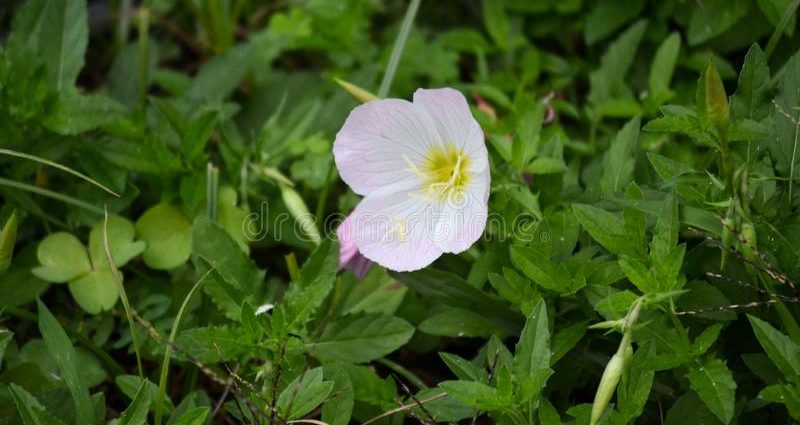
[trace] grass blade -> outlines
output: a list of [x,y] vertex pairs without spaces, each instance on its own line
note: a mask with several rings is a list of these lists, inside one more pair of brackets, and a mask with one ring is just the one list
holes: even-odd
[[135,329],[132,311],[123,283],[122,277],[118,269],[111,253],[108,238],[108,214],[106,209],[104,213],[103,242],[106,258],[110,268],[113,280],[123,304],[131,334],[132,342],[136,357],[139,375],[140,379],[144,377],[141,356],[137,334]]
[[800,4],[800,0],[796,0],[788,5],[786,11],[777,25],[773,33],[768,42],[765,52],[765,58],[768,60],[777,45],[778,42],[782,36],[789,22]]
[[0,148],[0,154],[21,158],[41,163],[58,169],[64,171],[90,183],[116,197],[120,197],[121,196],[106,186],[86,175],[66,166],[46,159],[41,157],[25,153],[3,148]]
[[28,191],[36,194],[54,199],[82,208],[100,215],[103,215],[103,210],[93,205],[70,196],[61,194],[50,190],[27,184],[10,180],[4,178],[0,178],[0,185]]
[[411,0],[393,48],[392,54],[378,92],[378,98],[384,98],[387,96],[393,80],[395,72],[403,52],[406,41],[408,37],[421,2],[421,0]]
[[172,349],[182,319],[186,308],[193,295],[197,290],[209,274],[216,269],[212,267],[200,278],[190,290],[183,302],[174,320],[172,328],[167,342],[160,372],[159,385],[156,398],[155,425],[161,425],[162,409],[162,405],[166,390],[167,378]]

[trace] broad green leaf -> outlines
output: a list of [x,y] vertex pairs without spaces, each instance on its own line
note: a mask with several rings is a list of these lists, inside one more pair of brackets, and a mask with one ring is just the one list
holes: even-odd
[[452,372],[461,380],[471,380],[485,383],[488,379],[487,373],[484,369],[480,369],[471,362],[457,355],[446,353],[439,353],[440,358],[441,358]]
[[673,31],[661,44],[655,54],[651,67],[648,82],[649,95],[654,99],[657,105],[659,105],[669,98],[670,84],[677,60],[680,52],[681,42],[681,38],[679,33]]
[[761,120],[769,114],[771,107],[769,98],[770,92],[770,71],[764,54],[758,44],[753,44],[750,48],[745,57],[743,66],[739,76],[737,89],[731,99],[731,113],[737,119],[744,119]]
[[101,269],[92,270],[76,279],[70,281],[68,285],[70,292],[77,303],[89,314],[97,314],[103,311],[110,310],[117,302],[119,295],[117,288],[114,282],[111,270],[107,268],[99,268]]
[[[128,220],[122,217],[115,215],[108,216],[108,245],[114,262],[117,267],[121,267],[128,263],[131,259],[140,254],[145,248],[145,243],[142,241],[134,241],[135,237],[135,230],[133,224]],[[92,263],[95,267],[106,267],[108,263],[106,256],[104,240],[104,224],[102,219],[92,229],[89,236],[89,252]]]
[[796,386],[786,385],[772,385],[765,388],[758,393],[758,398],[776,403],[784,404],[789,412],[790,416],[796,420],[800,419],[800,391]]
[[338,368],[334,368],[332,374],[329,369],[324,369],[324,376],[326,380],[333,382],[333,388],[329,400],[324,403],[322,409],[322,421],[330,425],[346,425],[350,422],[354,406],[354,392],[352,382],[348,374],[344,369]]
[[706,406],[697,394],[693,392],[687,392],[677,400],[667,412],[664,425],[679,425],[696,424],[716,425],[723,424],[717,418]]
[[41,266],[32,269],[33,274],[46,281],[62,283],[74,279],[90,271],[92,267],[85,247],[74,235],[64,232],[50,234],[38,243],[37,257]]
[[[94,129],[110,123],[122,117],[125,110],[123,106],[114,100],[104,95],[96,94],[86,96],[70,90],[60,92],[55,103],[43,120],[43,125],[50,130],[62,135],[74,135]],[[83,1],[65,0],[71,3],[80,3]]]
[[323,381],[323,370],[320,366],[306,372],[293,380],[280,394],[277,401],[276,408],[283,418],[289,420],[293,420],[301,418],[313,410],[323,402],[331,392],[335,384],[330,381]]
[[528,318],[515,349],[513,368],[514,377],[519,387],[519,401],[524,403],[533,399],[538,396],[549,377],[553,372],[550,368],[551,354],[549,324],[545,302],[541,300],[533,309]]
[[588,15],[584,29],[584,36],[588,45],[592,45],[596,42],[606,37],[618,29],[623,25],[637,17],[643,9],[645,2],[641,0],[601,0],[594,3],[594,7]]
[[121,415],[115,424],[116,425],[147,425],[147,414],[148,414],[151,401],[151,395],[147,387],[147,382],[142,382],[133,398],[131,403]]
[[10,383],[9,390],[17,407],[18,412],[22,419],[24,425],[63,425],[63,422],[55,417],[51,416],[36,398],[22,387],[14,383]]
[[796,383],[800,383],[800,346],[766,322],[752,315],[747,315],[756,337],[766,353],[772,361],[784,375],[786,379]]
[[58,91],[68,90],[72,88],[84,63],[84,56],[89,37],[88,16],[85,0],[33,0],[26,3],[16,15],[12,25],[12,33],[8,44],[18,43],[36,51],[47,63],[47,73],[52,86]]
[[[116,384],[122,392],[129,400],[133,401],[141,388],[144,386],[149,394],[148,400],[150,400],[149,405],[150,410],[154,411],[156,407],[156,403],[151,402],[157,399],[158,386],[146,378],[144,380],[137,376],[133,375],[118,375],[115,379]],[[162,399],[161,407],[165,414],[170,414],[176,409],[168,396]]]
[[584,336],[588,327],[588,322],[584,321],[581,321],[565,327],[556,332],[552,339],[552,355],[550,361],[551,365],[553,365],[570,351]]
[[489,411],[498,410],[503,408],[510,404],[511,400],[506,399],[494,388],[482,383],[471,381],[444,381],[438,385],[446,391],[453,399],[472,407],[481,410]]
[[195,266],[201,274],[213,269],[203,288],[226,316],[234,320],[240,320],[241,309],[242,303],[246,300],[254,303],[255,296],[260,289],[264,274],[246,253],[241,250],[236,242],[225,230],[204,216],[200,216],[195,220],[192,237],[192,248]]
[[706,405],[723,423],[728,424],[733,419],[735,404],[735,391],[737,387],[731,372],[726,365],[724,361],[715,358],[711,358],[702,364],[691,367],[687,375],[692,388],[696,391]]
[[630,360],[626,370],[623,374],[622,379],[617,391],[617,409],[627,420],[627,422],[640,416],[644,408],[649,396],[653,382],[655,371],[647,367],[646,360],[656,354],[655,344],[642,344],[637,350]]
[[702,7],[692,8],[693,12],[689,24],[687,35],[688,42],[690,46],[694,46],[714,38],[722,34],[733,26],[741,19],[745,17],[748,11],[749,3],[745,0],[705,0]]
[[196,407],[186,411],[182,414],[175,420],[171,421],[171,425],[202,425],[206,424],[206,419],[210,413],[209,407],[202,406],[200,407]]
[[176,345],[199,361],[205,363],[215,363],[223,361],[231,361],[242,357],[246,357],[257,351],[261,347],[239,326],[211,326],[182,330],[176,340]]
[[624,127],[620,130],[612,141],[609,149],[606,153],[603,160],[603,172],[600,181],[600,186],[604,195],[611,195],[624,189],[630,182],[633,176],[635,161],[635,153],[638,143],[640,124],[640,117],[635,117],[626,123]]
[[510,248],[511,258],[514,264],[529,278],[543,288],[561,293],[568,293],[573,292],[578,289],[579,282],[575,281],[567,270],[565,266],[556,264],[547,257],[536,250],[528,247],[515,245]]
[[77,423],[93,424],[95,420],[95,410],[88,389],[78,370],[77,354],[69,339],[61,326],[45,305],[41,301],[37,301],[38,307],[38,326],[44,340],[60,371],[65,383],[71,394],[75,408]]
[[447,308],[426,318],[418,326],[419,330],[431,335],[455,337],[487,337],[493,333],[500,332],[492,323],[488,321],[481,315],[468,310],[457,308]]
[[539,423],[542,425],[561,425],[562,423],[561,419],[557,411],[547,399],[541,399],[540,402],[538,412]]
[[473,311],[479,311],[489,320],[507,333],[516,334],[522,327],[522,316],[509,308],[507,304],[499,299],[470,285],[457,275],[428,268],[416,272],[406,273],[392,273],[398,280],[414,288],[422,296],[434,301],[447,305]]
[[349,318],[342,318],[328,326],[322,335],[318,340],[306,343],[305,349],[310,353],[322,361],[339,361],[355,363],[368,362],[389,354],[404,345],[410,339],[414,332],[414,327],[407,322],[399,318],[388,316],[366,315],[361,317]]
[[601,245],[613,253],[620,255],[628,255],[637,258],[642,255],[642,247],[631,246],[630,240],[625,229],[623,220],[616,216],[604,210],[590,205],[580,204],[573,204],[572,208],[575,215],[582,227]]
[[[424,407],[427,412],[433,419],[439,423],[457,423],[465,419],[470,418],[477,414],[477,410],[462,403],[448,395],[430,402],[424,403]],[[419,391],[416,395],[416,399],[421,402],[443,394],[445,392],[440,388],[427,388]],[[412,412],[418,417],[427,417],[426,413],[419,408],[415,408]]]
[[16,212],[13,212],[0,231],[0,273],[4,273],[10,267],[14,249],[14,246],[16,242],[17,226],[17,216]]
[[159,204],[147,210],[137,221],[135,225],[137,236],[147,244],[146,248],[143,253],[143,260],[149,267],[160,270],[166,270],[175,268],[185,263],[190,257],[192,250],[192,225],[178,210],[167,204]]
[[662,260],[669,255],[678,242],[679,222],[678,202],[675,194],[671,193],[664,199],[661,212],[658,217],[658,219],[651,244],[650,251],[654,259]]

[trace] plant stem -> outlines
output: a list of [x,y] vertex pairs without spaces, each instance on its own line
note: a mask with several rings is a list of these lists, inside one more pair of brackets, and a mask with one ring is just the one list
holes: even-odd
[[378,98],[384,98],[387,96],[391,86],[397,66],[404,50],[404,46],[414,22],[415,17],[422,0],[411,0],[396,40],[393,49],[389,62],[378,92]]

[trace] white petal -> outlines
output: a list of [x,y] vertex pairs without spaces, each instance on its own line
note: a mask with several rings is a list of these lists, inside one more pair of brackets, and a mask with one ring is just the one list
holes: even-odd
[[438,247],[434,238],[436,227],[435,218],[438,214],[438,206],[422,196],[417,185],[401,182],[371,194],[363,199],[352,214],[351,225],[358,249],[365,257],[389,269],[397,271],[410,271],[420,269],[430,264],[444,252]]
[[337,135],[333,148],[336,165],[342,178],[356,194],[366,195],[378,189],[402,180],[419,178],[409,164],[420,164],[431,146],[440,144],[439,134],[432,119],[419,108],[404,100],[394,99],[372,101],[356,107],[350,114],[342,128]]
[[483,173],[473,176],[467,186],[465,191],[460,195],[449,196],[443,200],[439,209],[440,217],[437,221],[437,233],[436,238],[437,244],[442,251],[449,253],[459,253],[465,251],[481,237],[485,228],[488,215],[488,208],[487,204],[490,191],[490,175],[488,167]]
[[434,121],[443,143],[452,143],[463,150],[473,161],[472,165],[476,172],[481,172],[488,164],[488,155],[482,130],[470,111],[466,98],[459,91],[449,88],[441,88],[439,89],[418,89],[414,94],[413,99],[414,105],[424,110]]

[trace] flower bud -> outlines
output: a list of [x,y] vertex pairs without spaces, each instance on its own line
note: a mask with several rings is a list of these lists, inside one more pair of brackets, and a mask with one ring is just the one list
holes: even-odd
[[602,376],[597,390],[592,408],[590,425],[596,425],[607,407],[616,389],[623,371],[625,363],[625,350],[623,349],[614,354],[607,364]]
[[306,236],[313,242],[318,245],[321,241],[321,237],[318,231],[314,217],[310,213],[304,201],[296,191],[287,185],[280,185],[282,199],[290,214],[295,220],[295,222]]
[[334,78],[335,82],[338,84],[346,91],[355,99],[360,103],[366,103],[378,99],[378,97],[370,92],[360,87],[348,82],[338,78]]
[[729,121],[729,109],[727,96],[719,74],[713,63],[709,63],[706,67],[704,74],[705,94],[705,104],[709,120],[719,133],[720,137],[726,140]]
[[754,226],[749,222],[744,222],[741,227],[741,251],[745,258],[751,261],[756,261],[757,237]]

